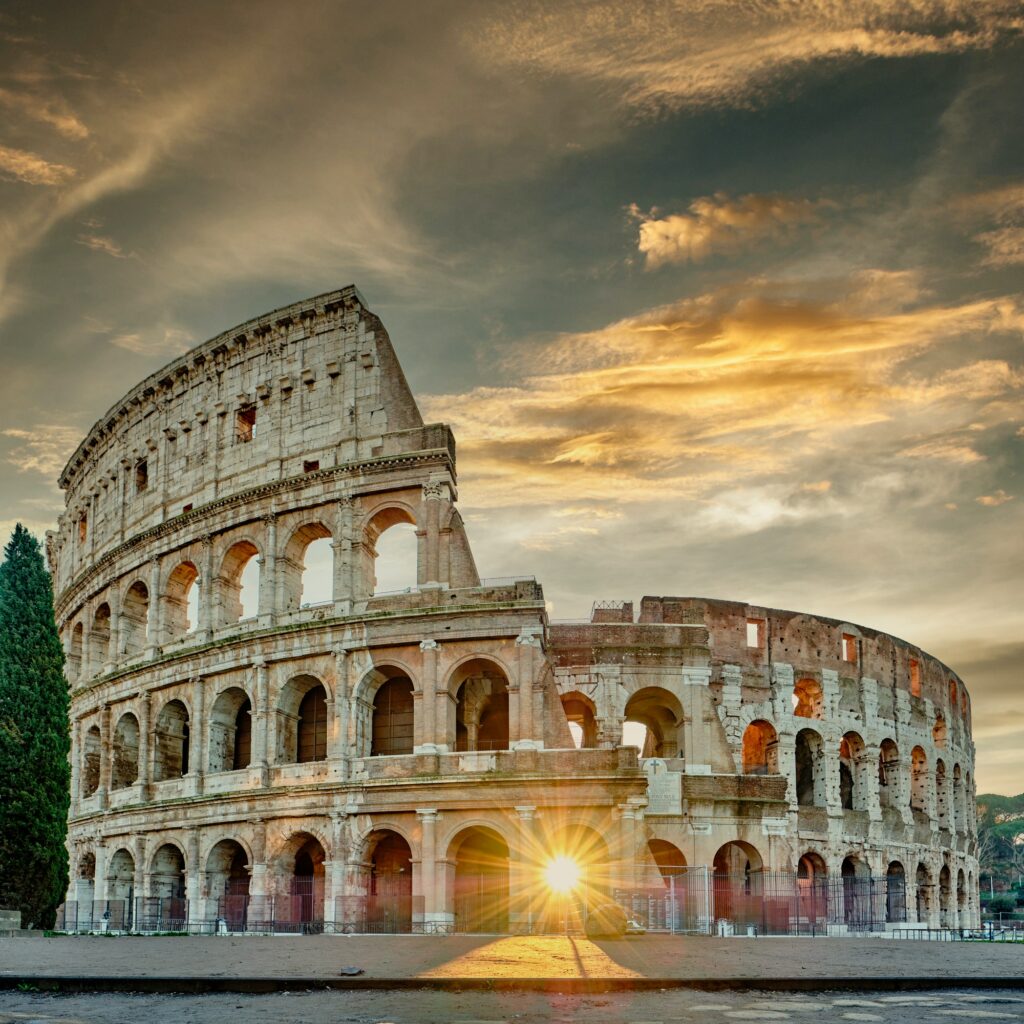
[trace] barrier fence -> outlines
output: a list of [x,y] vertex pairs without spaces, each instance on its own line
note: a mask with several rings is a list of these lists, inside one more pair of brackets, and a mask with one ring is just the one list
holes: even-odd
[[[313,934],[324,933],[392,934],[434,932],[582,934],[594,909],[613,903],[623,908],[631,930],[686,934],[815,936],[878,932],[924,938],[927,927],[912,925],[903,880],[891,878],[802,878],[790,873],[763,872],[740,876],[713,874],[705,867],[663,869],[663,884],[640,888],[582,883],[571,895],[523,901],[500,887],[454,892],[451,918],[427,922],[423,897],[404,892],[342,896],[329,903],[318,886],[300,884],[284,895],[251,896],[230,886],[221,898],[204,900],[198,909],[180,897],[154,897],[101,901],[67,902],[59,908],[56,931],[72,932]],[[958,928],[931,929],[943,935],[961,934]]]

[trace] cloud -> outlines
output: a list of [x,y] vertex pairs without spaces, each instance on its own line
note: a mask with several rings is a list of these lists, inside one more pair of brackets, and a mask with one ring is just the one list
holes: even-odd
[[733,252],[762,240],[786,238],[797,226],[819,223],[822,210],[835,205],[825,200],[791,199],[783,196],[750,194],[733,199],[722,193],[695,199],[689,206],[689,213],[657,218],[654,212],[643,215],[635,205],[630,207],[630,213],[640,221],[638,248],[645,258],[645,266],[650,270],[666,263],[697,262],[712,254]]
[[494,62],[509,63],[549,74],[574,76],[602,83],[623,103],[646,112],[685,107],[754,105],[778,85],[815,64],[834,64],[873,58],[897,59],[988,49],[1021,32],[1020,9],[1008,0],[985,0],[968,6],[957,0],[916,0],[910,4],[886,0],[854,0],[841,4],[818,0],[797,4],[768,0],[744,7],[742,20],[729,0],[650,0],[627,7],[615,2],[565,3],[554,8],[538,1],[518,4],[507,17],[476,31],[474,40],[482,55]]
[[88,137],[90,131],[67,106],[62,99],[57,97],[45,98],[33,93],[17,92],[4,88],[0,88],[0,105],[21,113],[34,120],[51,126],[63,137],[77,141]]
[[185,352],[195,344],[194,335],[180,328],[167,326],[132,332],[120,333],[110,338],[110,343],[115,346],[135,353],[147,355],[177,355]]
[[34,185],[58,186],[64,184],[76,174],[73,168],[48,161],[34,153],[0,145],[0,174]]
[[981,505],[987,507],[997,507],[1013,500],[1015,496],[1007,494],[1004,490],[998,489],[992,494],[984,495],[976,498],[976,502]]
[[5,461],[14,466],[22,473],[29,472],[38,473],[48,477],[56,477],[81,439],[82,433],[80,428],[56,424],[43,424],[29,428],[10,428],[0,431],[0,435],[18,443],[7,452]]
[[77,243],[85,246],[91,250],[104,253],[115,258],[128,258],[134,254],[126,253],[120,245],[110,237],[89,233],[83,233],[76,238]]
[[953,204],[954,217],[970,222],[987,221],[992,227],[974,234],[973,241],[987,250],[981,265],[998,268],[1024,263],[1024,184],[1012,182],[1001,186],[958,198]]

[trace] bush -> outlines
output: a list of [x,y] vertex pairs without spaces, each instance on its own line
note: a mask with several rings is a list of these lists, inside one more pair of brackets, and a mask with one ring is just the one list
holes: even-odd
[[999,896],[990,900],[988,904],[988,912],[992,914],[1006,914],[1013,913],[1016,908],[1017,902],[1015,897],[1009,896]]

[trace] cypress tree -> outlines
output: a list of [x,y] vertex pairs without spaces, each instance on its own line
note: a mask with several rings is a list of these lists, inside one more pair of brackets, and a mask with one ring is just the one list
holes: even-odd
[[6,547],[0,571],[0,907],[21,910],[23,927],[51,927],[68,885],[68,857],[65,845],[70,792],[69,745],[69,693],[63,670],[64,656],[55,624],[52,588],[38,541],[19,523]]

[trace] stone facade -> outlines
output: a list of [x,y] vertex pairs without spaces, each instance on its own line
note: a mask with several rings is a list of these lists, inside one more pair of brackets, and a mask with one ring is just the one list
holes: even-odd
[[[544,912],[536,878],[553,851],[572,853],[606,892],[655,886],[683,866],[705,865],[722,876],[788,872],[803,878],[905,878],[908,897],[900,921],[964,926],[978,921],[969,695],[956,674],[923,652],[886,634],[818,617],[693,598],[644,598],[636,618],[629,603],[599,603],[586,623],[548,622],[541,588],[532,578],[480,579],[456,505],[455,443],[447,426],[423,423],[384,328],[351,286],[278,310],[201,345],[137,386],[96,424],[60,476],[67,507],[47,545],[72,690],[71,901],[185,898],[193,924],[224,917],[229,894],[278,902],[277,914],[330,925],[378,898],[407,899],[416,922],[441,927],[517,928]],[[381,534],[403,522],[416,528],[415,583],[402,593],[376,593],[375,564]],[[304,601],[310,545],[330,546],[332,592],[321,602]],[[637,723],[644,749],[622,745],[625,722]]]

